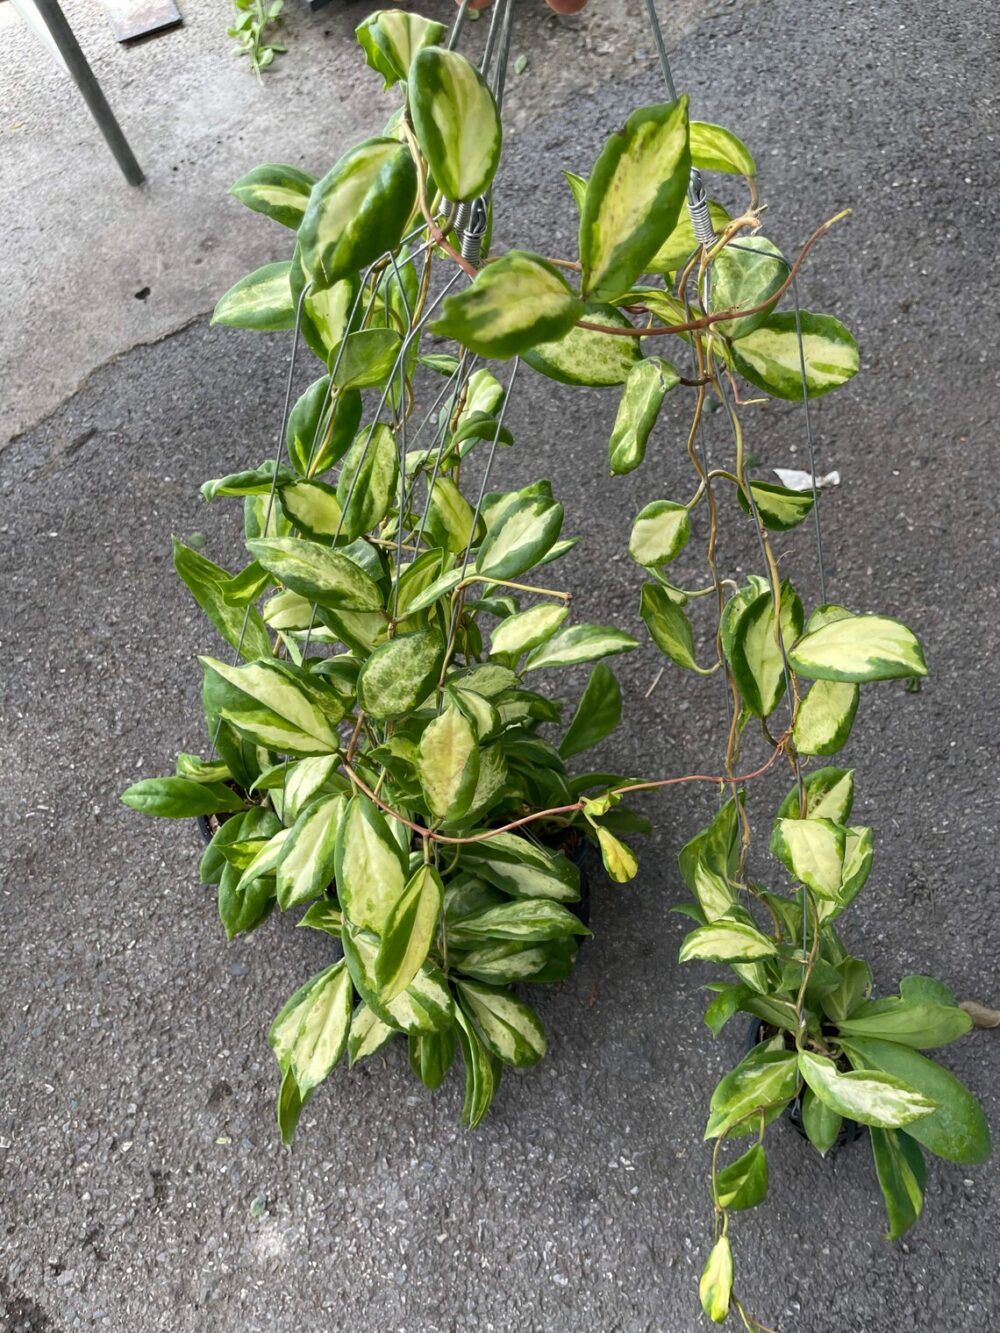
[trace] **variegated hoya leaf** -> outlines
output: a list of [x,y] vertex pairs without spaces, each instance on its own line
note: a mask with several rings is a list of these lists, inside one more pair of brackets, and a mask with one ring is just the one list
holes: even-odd
[[335,871],[339,899],[345,915],[353,925],[381,933],[405,886],[407,858],[388,828],[385,817],[368,797],[358,794],[351,798],[339,821],[336,840]]
[[631,635],[612,627],[589,624],[580,624],[566,628],[531,652],[525,665],[525,672],[546,668],[574,665],[630,651],[638,646],[638,641]]
[[664,500],[650,502],[641,510],[634,521],[629,542],[629,554],[636,563],[647,568],[656,568],[669,563],[683,550],[689,539],[691,530],[689,512],[685,506]]
[[849,737],[860,698],[860,687],[854,683],[825,680],[816,680],[802,698],[796,711],[793,729],[793,742],[798,753],[805,755],[831,755],[841,749]]
[[445,298],[441,315],[431,326],[433,333],[455,340],[479,355],[504,360],[537,345],[559,339],[571,329],[583,313],[583,304],[557,269],[539,256],[521,250],[511,250],[482,270],[471,285],[459,293]]
[[474,1025],[459,1006],[455,1010],[456,1028],[466,1070],[465,1097],[462,1112],[462,1120],[468,1129],[474,1129],[481,1121],[487,1112],[499,1086],[502,1069],[501,1065],[483,1043]]
[[478,781],[480,762],[479,744],[473,727],[457,707],[449,707],[428,723],[420,739],[418,765],[420,781],[432,819],[453,821],[462,817],[470,807]]
[[770,305],[757,313],[718,322],[713,329],[731,339],[742,339],[765,321],[789,272],[789,265],[779,249],[763,236],[753,235],[736,238],[725,246],[712,261],[709,312],[713,314],[731,310],[742,311],[770,301]]
[[609,301],[623,294],[645,270],[674,228],[688,189],[690,154],[688,146],[687,96],[673,103],[646,107],[632,113],[622,130],[609,138],[598,158],[588,183],[580,221],[580,256],[583,272],[583,294],[588,300]]
[[510,895],[528,900],[537,898],[569,902],[578,900],[580,879],[577,867],[564,856],[549,851],[512,832],[505,832],[464,846],[461,851],[461,864],[479,877]]
[[320,798],[307,806],[292,826],[284,843],[281,857],[277,865],[277,899],[282,910],[308,902],[327,891],[334,879],[337,830],[346,805],[346,798],[342,794]]
[[426,960],[436,936],[443,900],[443,884],[436,868],[423,864],[413,874],[386,920],[374,965],[374,976],[381,1002],[388,1003],[407,989]]
[[370,138],[348,151],[314,187],[298,232],[302,268],[317,292],[356,273],[398,246],[415,204],[417,183],[416,169],[408,147],[391,138]]
[[822,898],[836,900],[840,895],[843,878],[847,831],[843,826],[827,818],[780,818],[775,821],[769,850],[782,862],[794,878]]
[[569,607],[563,602],[544,602],[501,621],[491,633],[490,648],[491,656],[506,655],[516,657],[544,643],[555,633],[568,617]]
[[798,1065],[803,1078],[818,1098],[834,1111],[860,1123],[886,1129],[900,1128],[938,1109],[938,1103],[907,1085],[900,1079],[879,1071],[853,1070],[843,1073],[830,1058],[805,1050],[798,1050]]
[[627,377],[609,443],[609,461],[612,474],[624,474],[638,467],[643,460],[649,436],[655,424],[667,393],[679,384],[679,374],[672,364],[659,357],[647,357],[637,362]]
[[230,688],[220,715],[259,743],[282,753],[305,756],[331,753],[339,749],[340,742],[334,726],[344,711],[335,712],[332,696],[321,703],[313,681],[289,664],[271,660],[235,667],[209,657],[200,657],[207,680],[214,676]]
[[343,535],[348,542],[356,541],[381,523],[390,511],[398,491],[398,458],[395,439],[389,427],[382,422],[362,430],[346,453],[337,486],[337,498],[343,510]]
[[[732,353],[736,369],[752,384],[777,398],[795,401],[803,398],[798,330],[795,313],[770,313],[763,323],[733,346]],[[853,337],[841,323],[831,316],[801,311],[801,328],[808,398],[818,397],[842,385],[856,373],[859,367],[858,349]]]
[[374,650],[363,664],[357,683],[358,701],[362,708],[375,719],[384,720],[404,716],[420,704],[437,683],[444,655],[444,642],[438,629],[428,629],[409,634],[398,635]]
[[342,959],[330,971],[326,978],[312,989],[301,1005],[302,1017],[289,1053],[290,1065],[301,1095],[305,1095],[325,1079],[341,1058],[346,1048],[353,1008],[353,990],[346,964]]
[[[631,370],[641,361],[640,338],[616,335],[576,326],[563,336],[551,342],[539,343],[523,352],[524,359],[533,369],[563,384],[602,387],[624,384]],[[584,306],[581,317],[584,321],[626,329],[632,327],[629,320],[614,306],[589,301]]]
[[252,555],[284,586],[309,601],[336,610],[382,611],[383,597],[376,582],[349,557],[320,543],[297,538],[282,537],[252,540],[246,544]]
[[502,580],[514,579],[536,565],[552,546],[558,537],[563,522],[563,507],[542,496],[529,496],[520,500],[506,511],[501,522],[490,526],[479,550],[476,562],[477,572],[483,577]]
[[298,228],[316,178],[296,167],[285,164],[264,164],[254,168],[238,180],[228,192],[250,209],[269,217],[294,230]]
[[[786,531],[795,527],[807,517],[814,505],[814,497],[811,491],[796,491],[771,483],[753,481],[748,484],[756,512],[764,526],[773,531]],[[745,512],[750,512],[750,505],[742,491],[738,491],[738,500]]]
[[795,671],[813,679],[852,682],[866,682],[927,675],[928,671],[920,644],[915,635],[900,621],[882,616],[865,615],[838,618],[810,631],[795,644],[788,656]]
[[401,80],[406,80],[414,57],[426,47],[439,43],[446,34],[446,26],[416,14],[395,10],[381,10],[372,14],[356,28],[356,37],[365,53],[367,64],[385,77],[384,90]]
[[509,990],[468,979],[460,979],[456,984],[463,1008],[472,1020],[481,1037],[494,1056],[506,1064],[525,1068],[536,1063],[546,1054],[547,1039],[540,1020],[532,1008],[515,997]]
[[408,80],[408,105],[415,135],[436,183],[450,202],[466,202],[486,193],[501,159],[502,137],[500,116],[493,96],[480,72],[460,53],[432,46],[420,51],[411,64]]
[[719,126],[707,122],[691,121],[689,128],[689,138],[692,165],[700,169],[742,175],[751,177],[757,174],[754,159],[739,139],[729,131]]
[[702,1272],[699,1283],[699,1298],[704,1312],[710,1320],[718,1324],[724,1323],[729,1314],[733,1282],[733,1260],[730,1242],[724,1233],[716,1241]]
[[262,331],[281,331],[294,329],[295,311],[289,280],[290,260],[266,265],[244,277],[226,292],[216,305],[211,323]]
[[[766,718],[774,711],[783,696],[786,686],[783,660],[775,632],[774,597],[769,590],[758,595],[740,612],[733,628],[729,653],[731,666],[745,703],[755,716]],[[802,631],[804,614],[800,599],[786,579],[781,586],[781,635],[786,651]]]
[[752,926],[738,921],[719,919],[689,933],[682,943],[678,961],[683,962],[695,959],[718,962],[750,962],[774,956],[777,951],[774,942]]
[[391,1039],[397,1035],[397,1029],[382,1021],[363,1001],[356,1007],[352,1016],[347,1045],[349,1067],[376,1053]]

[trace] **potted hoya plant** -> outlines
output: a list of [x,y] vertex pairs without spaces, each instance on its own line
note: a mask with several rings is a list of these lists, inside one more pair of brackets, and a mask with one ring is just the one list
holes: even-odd
[[[578,252],[558,258],[493,245],[491,186],[503,141],[497,102],[513,7],[503,0],[492,82],[448,44],[443,26],[399,10],[376,12],[357,31],[368,64],[403,95],[382,133],[349,150],[320,181],[287,166],[260,166],[233,187],[238,199],[294,231],[290,258],[244,277],[218,304],[217,323],[296,332],[323,362],[323,372],[293,406],[277,458],[205,484],[204,495],[242,497],[249,564],[234,574],[175,544],[176,568],[237,659],[202,658],[209,758],[179,755],[175,776],[135,784],[124,801],[156,815],[205,817],[212,837],[201,862],[229,936],[258,927],[276,906],[331,936],[330,966],[294,992],[270,1030],[282,1077],[277,1116],[287,1142],[306,1099],[344,1056],[351,1065],[404,1032],[416,1075],[436,1088],[460,1048],[466,1075],[465,1123],[476,1125],[493,1099],[503,1065],[530,1066],[546,1051],[540,1019],[514,985],[565,979],[583,934],[575,850],[589,838],[618,883],[637,873],[627,836],[646,826],[622,801],[631,792],[697,781],[716,784],[722,806],[679,856],[692,922],[680,959],[728,965],[733,978],[716,984],[704,1019],[715,1036],[737,1012],[751,1023],[750,1047],[713,1093],[707,1129],[716,1235],[699,1286],[706,1316],[766,1330],[735,1294],[729,1218],[767,1196],[766,1127],[785,1113],[822,1154],[866,1131],[893,1239],[919,1218],[926,1151],[965,1164],[989,1155],[989,1131],[975,1097],[924,1052],[963,1036],[971,1021],[941,982],[905,976],[896,995],[873,996],[869,966],[846,952],[837,929],[872,869],[873,831],[850,823],[855,772],[826,763],[848,743],[863,686],[926,676],[922,645],[900,621],[828,601],[809,608],[779,568],[773,539],[818,516],[816,483],[778,485],[752,466],[743,428],[760,395],[807,405],[857,373],[857,344],[837,318],[799,308],[794,278],[813,246],[844,214],[822,223],[791,261],[763,234],[753,156],[731,131],[690,118],[684,95],[638,108],[609,139],[587,176],[565,173],[580,212]],[[621,695],[605,657],[637,646],[625,629],[571,623],[568,594],[547,570],[573,543],[561,536],[562,510],[544,480],[505,494],[488,489],[494,453],[512,443],[504,408],[522,364],[562,384],[613,387],[621,396],[608,454],[614,475],[640,467],[657,427],[686,394],[690,494],[648,496],[627,541],[642,578],[638,612],[655,644],[676,667],[725,681],[718,774],[650,778],[571,772],[565,762],[614,731]],[[768,820],[769,885],[756,850],[752,781],[781,766],[790,789]],[[759,550],[760,569],[736,583],[718,561],[720,532],[742,523]],[[596,663],[567,729],[542,670]],[[703,418],[717,408],[728,428],[728,457],[709,466],[700,442]],[[670,571],[699,529],[705,575],[682,587]],[[708,198],[701,174],[745,185],[744,198]]]

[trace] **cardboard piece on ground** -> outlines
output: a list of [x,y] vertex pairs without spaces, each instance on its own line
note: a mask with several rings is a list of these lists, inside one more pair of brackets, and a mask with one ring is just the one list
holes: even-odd
[[183,19],[173,0],[102,0],[103,7],[107,13],[112,31],[117,41],[121,43],[137,41],[181,25]]

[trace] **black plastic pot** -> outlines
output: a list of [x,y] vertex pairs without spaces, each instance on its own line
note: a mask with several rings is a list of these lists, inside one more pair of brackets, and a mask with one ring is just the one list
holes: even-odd
[[[852,1120],[844,1118],[837,1139],[829,1151],[836,1151],[856,1141],[864,1135],[866,1127]],[[756,1045],[768,1040],[774,1035],[775,1029],[770,1027],[765,1021],[751,1016],[747,1037],[746,1049],[748,1053],[754,1049]],[[801,1096],[797,1096],[782,1113],[783,1118],[787,1120],[801,1137],[809,1139],[802,1120]]]

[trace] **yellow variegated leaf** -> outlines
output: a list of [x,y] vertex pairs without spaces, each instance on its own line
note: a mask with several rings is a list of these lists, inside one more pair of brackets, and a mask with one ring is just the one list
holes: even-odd
[[806,634],[795,644],[789,655],[791,664],[796,671],[812,679],[852,682],[865,682],[928,675],[927,669],[920,644],[915,635],[900,621],[882,616],[867,615],[843,617],[826,623]]
[[289,280],[290,260],[266,265],[243,278],[227,291],[217,304],[212,317],[212,323],[265,331],[278,331],[294,329],[295,311]]
[[[750,382],[773,396],[788,400],[801,400],[803,394],[798,332],[795,312],[770,313],[762,324],[732,347],[735,368]],[[848,330],[834,317],[801,311],[802,344],[805,362],[807,397],[814,398],[833,390],[851,378],[860,367],[857,345]]]
[[502,132],[500,118],[493,96],[479,71],[460,53],[432,46],[420,51],[411,64],[408,80],[408,103],[415,135],[435,181],[451,202],[471,201],[486,191],[497,169],[502,146]]
[[338,893],[344,914],[352,924],[381,933],[391,912],[402,893],[405,883],[406,857],[387,827],[386,819],[370,799],[360,794],[351,798],[339,822],[336,841],[335,870]]

